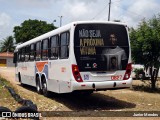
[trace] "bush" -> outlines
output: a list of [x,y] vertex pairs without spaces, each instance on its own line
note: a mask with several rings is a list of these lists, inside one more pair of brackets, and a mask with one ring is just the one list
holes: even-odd
[[136,80],[137,79],[142,79],[142,81],[145,77],[145,74],[143,68],[135,68],[133,72],[135,73]]

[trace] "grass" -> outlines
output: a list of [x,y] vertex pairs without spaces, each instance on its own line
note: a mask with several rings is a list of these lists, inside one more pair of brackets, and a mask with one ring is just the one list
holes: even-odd
[[5,89],[5,85],[12,87],[14,87],[9,83],[11,82],[9,82],[5,79],[1,77],[0,78],[0,106],[6,107],[14,111],[18,106],[20,106],[14,99],[11,95],[7,89],[6,87]]
[[[10,86],[10,83],[4,79],[0,77],[0,92],[1,94],[0,94],[0,98],[7,98],[10,97],[10,94],[7,89],[5,88],[5,85]],[[6,84],[4,85],[4,84]]]

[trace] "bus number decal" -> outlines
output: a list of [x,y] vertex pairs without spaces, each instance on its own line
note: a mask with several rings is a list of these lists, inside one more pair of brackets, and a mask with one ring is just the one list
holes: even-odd
[[122,76],[123,75],[118,75],[114,76],[111,76],[111,80],[121,80]]
[[89,80],[89,75],[85,74],[84,76],[84,80]]

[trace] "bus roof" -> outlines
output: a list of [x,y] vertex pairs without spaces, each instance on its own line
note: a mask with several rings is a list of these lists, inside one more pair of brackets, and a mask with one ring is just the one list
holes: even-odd
[[54,35],[55,33],[55,35],[66,31],[67,30],[69,30],[73,25],[80,24],[91,24],[89,23],[94,24],[92,23],[97,24],[112,24],[121,25],[128,26],[124,23],[119,22],[105,21],[75,21],[77,22],[73,22],[63,26],[59,28],[53,30],[37,37],[32,39],[17,46],[15,50],[16,51],[21,48],[23,47],[39,41],[45,39]]

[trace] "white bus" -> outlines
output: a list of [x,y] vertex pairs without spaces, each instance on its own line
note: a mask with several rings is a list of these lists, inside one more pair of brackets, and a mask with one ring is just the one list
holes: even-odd
[[15,52],[14,63],[16,63],[16,80],[23,84],[31,85],[37,88],[37,92],[43,94],[47,96],[49,91],[57,93],[69,93],[75,91],[91,92],[96,91],[111,89],[119,89],[128,88],[132,85],[131,70],[131,55],[130,44],[128,34],[127,25],[120,23],[115,22],[97,21],[80,21],[78,22],[74,22],[59,28],[35,38],[17,46]]

